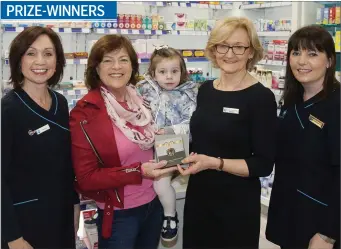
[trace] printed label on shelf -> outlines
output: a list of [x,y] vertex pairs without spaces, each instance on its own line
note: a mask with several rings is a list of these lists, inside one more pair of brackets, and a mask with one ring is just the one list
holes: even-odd
[[118,32],[118,30],[116,29],[109,29],[109,33],[112,34],[117,34]]
[[156,30],[156,34],[158,35],[162,35],[162,30]]
[[87,59],[80,59],[80,64],[87,64]]
[[271,3],[265,3],[261,5],[264,7],[271,7]]
[[[218,9],[222,9],[222,6],[220,5],[215,5],[215,8]],[[213,4],[213,6],[214,6],[214,5]]]
[[195,7],[194,8],[198,6],[197,3],[191,3],[191,7]]
[[[144,30],[144,34],[149,34],[147,35],[151,34],[151,30]],[[162,32],[161,33],[162,35]]]
[[70,28],[64,28],[64,33],[72,33],[72,29]]
[[86,89],[82,89],[81,91],[80,89],[80,94],[83,95],[87,94],[88,92],[88,90]]
[[132,33],[132,34],[136,34],[135,35],[139,34],[139,30],[134,30],[133,28]]
[[178,32],[176,31],[171,31],[171,34],[174,35],[178,35]]
[[179,6],[177,2],[172,2],[172,6],[177,7]]
[[163,3],[164,2],[156,2],[156,6],[164,6]]
[[66,59],[66,64],[74,64],[74,59]]
[[128,30],[126,29],[121,29],[121,34],[128,34]]
[[186,59],[185,57],[184,60],[187,64],[188,60],[187,57]]
[[67,93],[67,95],[76,95],[75,92],[75,90],[68,90]]
[[103,29],[96,29],[96,33],[100,34],[104,34],[105,32],[105,30]]
[[282,65],[282,61],[276,60],[274,60],[273,63],[273,65]]
[[183,7],[187,7],[186,3],[184,2],[180,2],[180,6]]
[[199,8],[208,8],[208,4],[199,4]]

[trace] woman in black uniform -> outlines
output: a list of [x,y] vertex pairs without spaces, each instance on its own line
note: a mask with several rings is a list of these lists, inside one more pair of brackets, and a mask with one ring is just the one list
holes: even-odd
[[220,69],[220,77],[214,81],[207,81],[200,87],[197,99],[197,108],[191,119],[190,126],[192,137],[193,147],[192,151],[198,153],[185,159],[185,163],[193,163],[188,169],[184,170],[179,166],[179,170],[183,175],[192,174],[189,180],[186,196],[184,215],[183,248],[258,248],[260,228],[260,184],[259,177],[269,175],[273,170],[275,151],[276,111],[276,103],[275,98],[271,90],[265,87],[249,74],[247,70],[253,67],[262,57],[263,50],[252,22],[245,18],[227,18],[219,22],[211,32],[206,49],[206,53],[214,65]]
[[312,25],[297,30],[291,37],[288,44],[288,61],[284,94],[283,98],[284,102],[279,118],[278,141],[275,171],[275,178],[272,191],[268,215],[268,221],[266,233],[267,239],[279,245],[283,248],[308,248],[329,249],[338,247],[340,240],[340,84],[335,78],[335,71],[336,57],[333,39],[326,30],[318,26]]
[[1,144],[1,187],[2,193],[1,210],[2,214],[1,227],[2,248],[20,249],[39,248],[75,248],[75,228],[79,215],[79,200],[73,188],[74,176],[71,162],[71,145],[69,129],[69,118],[68,105],[66,100],[62,95],[48,88],[55,85],[62,79],[65,62],[64,54],[60,39],[54,31],[48,28],[38,27],[30,27],[21,32],[11,43],[9,58],[11,74],[10,80],[14,88],[1,99]]

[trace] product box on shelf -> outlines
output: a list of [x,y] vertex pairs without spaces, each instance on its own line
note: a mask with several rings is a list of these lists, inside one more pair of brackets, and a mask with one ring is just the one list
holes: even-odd
[[335,36],[335,49],[338,53],[339,52],[341,51],[341,31],[336,31]]
[[88,53],[86,52],[74,52],[73,55],[74,53],[74,58],[85,59],[83,58],[88,58]]
[[325,24],[328,24],[329,18],[329,8],[324,8],[323,11],[323,22],[321,23]]
[[138,56],[138,58],[148,58],[147,53],[147,40],[145,39],[137,39],[132,43],[135,50]]
[[337,6],[335,9],[335,24],[340,24],[341,22],[341,6]]
[[323,8],[317,8],[316,15],[316,24],[322,24],[323,22]]

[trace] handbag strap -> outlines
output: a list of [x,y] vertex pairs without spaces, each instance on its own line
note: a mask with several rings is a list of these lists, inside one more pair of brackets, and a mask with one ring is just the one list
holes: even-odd
[[83,122],[81,120],[80,125],[82,130],[85,136],[91,147],[97,158],[99,162],[102,167],[104,166],[104,163],[101,158],[98,152],[92,142],[90,138],[85,130],[83,126]]

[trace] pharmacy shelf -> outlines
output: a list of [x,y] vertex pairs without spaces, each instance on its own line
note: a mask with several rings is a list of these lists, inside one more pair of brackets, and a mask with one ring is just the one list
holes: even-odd
[[88,58],[86,58],[80,59],[76,58],[74,59],[66,59],[66,64],[71,65],[86,65],[87,63]]
[[88,93],[88,90],[86,89],[65,89],[61,90],[57,90],[55,91],[66,96],[84,95]]
[[[66,64],[69,65],[86,65],[87,63],[88,58],[87,60],[87,58],[81,59],[77,59],[77,58],[75,59],[66,59]],[[9,65],[9,60],[8,58],[4,58],[2,59],[6,62],[3,64],[8,65]]]
[[261,60],[258,64],[258,65],[273,66],[285,67],[287,63],[286,61],[281,61],[267,60],[267,61],[265,60]]
[[288,37],[292,34],[291,33],[290,31],[263,31],[261,32],[257,32],[258,34],[258,36],[265,37]]
[[160,1],[154,2],[156,1],[150,2],[138,2],[134,1],[136,2],[120,2],[121,4],[130,5],[144,5],[162,7],[173,7],[192,8],[211,9],[226,9],[224,10],[232,9],[232,4],[221,5],[205,4],[196,3],[176,2],[164,2]]
[[[62,33],[91,33],[91,29],[89,28],[52,28],[55,32]],[[29,27],[3,27],[3,31],[6,32],[14,32],[19,33],[23,31],[25,29]]]
[[270,8],[279,7],[290,6],[293,4],[290,2],[267,2],[269,3],[257,4],[250,4],[242,5],[241,4],[240,9],[259,9]]
[[96,28],[95,30],[94,28],[94,33],[101,34],[116,34],[135,35],[186,35],[207,36],[209,32],[205,31],[178,31],[180,30],[175,31],[157,30],[149,30],[129,29],[120,29],[100,28]]
[[[204,57],[184,57],[184,61],[187,63],[200,62],[208,62],[208,59]],[[142,58],[138,59],[138,62],[141,63],[149,63],[150,61],[150,59],[146,58]]]

